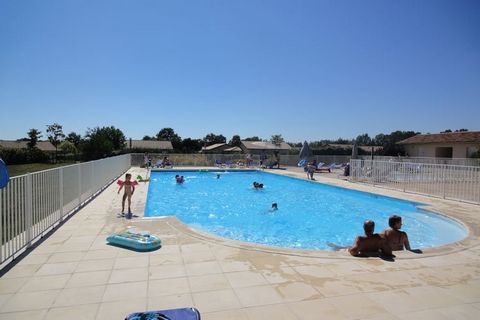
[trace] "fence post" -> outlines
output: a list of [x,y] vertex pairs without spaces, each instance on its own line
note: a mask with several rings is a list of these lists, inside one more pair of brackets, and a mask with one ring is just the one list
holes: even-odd
[[82,182],[81,169],[82,164],[79,164],[78,167],[78,186],[79,188],[78,203],[79,208],[81,204],[82,186]]
[[446,195],[446,165],[443,165],[442,175],[442,179],[443,195],[443,199],[445,199]]
[[64,200],[63,198],[64,194],[63,189],[63,168],[60,168],[59,173],[59,190],[60,214],[60,221],[64,220],[63,219],[64,212],[63,211],[63,204]]
[[32,237],[33,217],[33,190],[32,177],[31,173],[27,173],[26,180],[26,200],[25,198],[26,206],[26,215],[25,219],[26,225],[26,240],[27,248],[31,246],[32,241]]

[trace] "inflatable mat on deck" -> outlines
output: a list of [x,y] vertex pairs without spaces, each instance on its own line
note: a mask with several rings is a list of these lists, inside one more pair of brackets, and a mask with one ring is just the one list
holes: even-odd
[[133,313],[127,316],[124,320],[199,320],[201,319],[199,311],[195,308],[183,308],[179,309],[175,309],[155,311],[149,311],[145,312]]
[[145,233],[138,233],[127,231],[119,233],[110,235],[106,239],[108,243],[136,250],[142,251],[155,250],[161,246],[161,240],[156,236]]

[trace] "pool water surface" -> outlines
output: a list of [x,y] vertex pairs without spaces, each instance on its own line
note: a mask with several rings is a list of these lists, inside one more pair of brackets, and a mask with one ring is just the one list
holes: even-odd
[[[377,233],[388,227],[388,217],[394,214],[401,216],[403,221],[402,229],[408,233],[412,248],[424,248],[448,244],[465,238],[467,233],[466,229],[454,220],[417,208],[422,204],[372,194],[259,171],[226,172],[206,171],[165,171],[151,173],[150,182],[144,216],[174,216],[192,227],[226,238],[281,247],[330,250],[327,241],[342,245],[351,245],[357,235],[363,234],[363,221],[367,219],[375,220]],[[174,179],[177,174],[185,176],[184,184],[177,184]],[[252,186],[253,181],[264,183],[264,189],[256,190]],[[278,210],[271,211],[272,203],[278,203]]]

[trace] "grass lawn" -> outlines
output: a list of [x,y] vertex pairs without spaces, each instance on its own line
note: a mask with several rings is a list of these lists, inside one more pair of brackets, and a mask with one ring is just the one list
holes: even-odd
[[61,163],[54,164],[42,163],[33,163],[29,164],[13,165],[9,165],[7,166],[10,177],[21,175],[38,171],[50,169],[63,166],[74,164],[76,162],[63,162]]

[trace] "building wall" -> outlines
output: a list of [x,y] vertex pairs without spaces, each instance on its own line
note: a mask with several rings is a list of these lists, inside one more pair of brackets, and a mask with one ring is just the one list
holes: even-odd
[[474,150],[478,150],[479,145],[471,143],[458,143],[454,144],[450,143],[432,143],[430,144],[419,144],[405,145],[405,150],[408,155],[412,157],[436,157],[436,149],[440,147],[452,147],[452,158],[468,158],[467,148],[470,154]]

